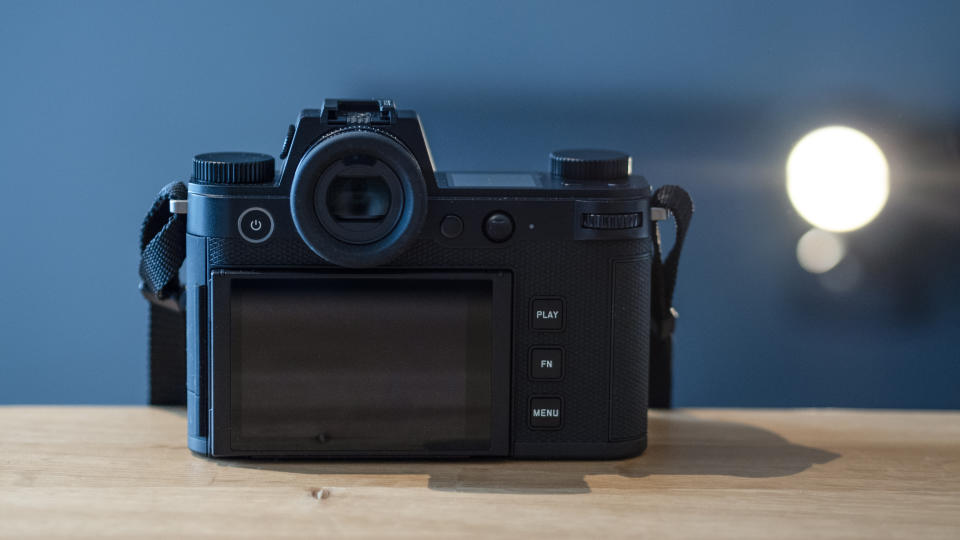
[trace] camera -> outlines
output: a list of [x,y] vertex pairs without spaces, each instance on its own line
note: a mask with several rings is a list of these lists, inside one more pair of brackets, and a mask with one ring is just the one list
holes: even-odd
[[[169,192],[171,223],[156,234],[182,234],[184,253],[141,264],[147,292],[157,304],[174,297],[185,316],[186,395],[189,449],[215,457],[357,458],[507,456],[526,458],[613,458],[639,454],[645,446],[652,338],[669,334],[666,318],[656,315],[657,212],[651,187],[642,176],[632,174],[629,155],[609,150],[553,151],[548,172],[437,172],[417,113],[397,108],[391,100],[325,100],[322,109],[305,109],[289,129],[278,160],[263,154],[228,152],[198,154],[186,192]],[[157,284],[156,274],[183,261],[185,281],[172,288]],[[161,218],[162,209],[148,216],[145,227]]]

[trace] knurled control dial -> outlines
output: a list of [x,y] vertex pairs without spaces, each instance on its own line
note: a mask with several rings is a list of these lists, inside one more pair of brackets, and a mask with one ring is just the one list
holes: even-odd
[[613,230],[630,229],[642,227],[642,214],[638,212],[634,213],[588,213],[582,214],[581,221],[581,227],[586,229]]
[[271,183],[274,179],[274,157],[265,154],[242,152],[215,152],[196,155],[194,159],[194,172],[192,182],[202,184],[250,184]]
[[611,150],[586,149],[557,150],[550,154],[551,166],[551,173],[566,180],[579,181],[607,181],[623,179],[631,174],[631,158],[628,154]]

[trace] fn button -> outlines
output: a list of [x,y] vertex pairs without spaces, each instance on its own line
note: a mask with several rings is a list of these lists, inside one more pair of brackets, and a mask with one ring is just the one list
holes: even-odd
[[562,378],[563,372],[563,350],[555,347],[538,347],[531,349],[530,355],[530,374],[533,379],[557,380]]

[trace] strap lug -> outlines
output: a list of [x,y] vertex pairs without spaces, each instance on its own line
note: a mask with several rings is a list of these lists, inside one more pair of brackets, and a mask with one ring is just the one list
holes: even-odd
[[187,214],[188,204],[188,200],[170,199],[169,202],[169,212],[172,214]]

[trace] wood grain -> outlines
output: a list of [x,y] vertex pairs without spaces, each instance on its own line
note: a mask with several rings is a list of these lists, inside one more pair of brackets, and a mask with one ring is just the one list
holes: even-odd
[[649,450],[640,457],[622,461],[294,462],[215,461],[194,456],[185,447],[185,418],[182,410],[140,407],[0,407],[0,536],[13,538],[86,537],[182,537],[186,536],[378,538],[389,537],[442,538],[460,537],[639,538],[960,538],[960,413],[820,410],[684,410],[651,413]]

